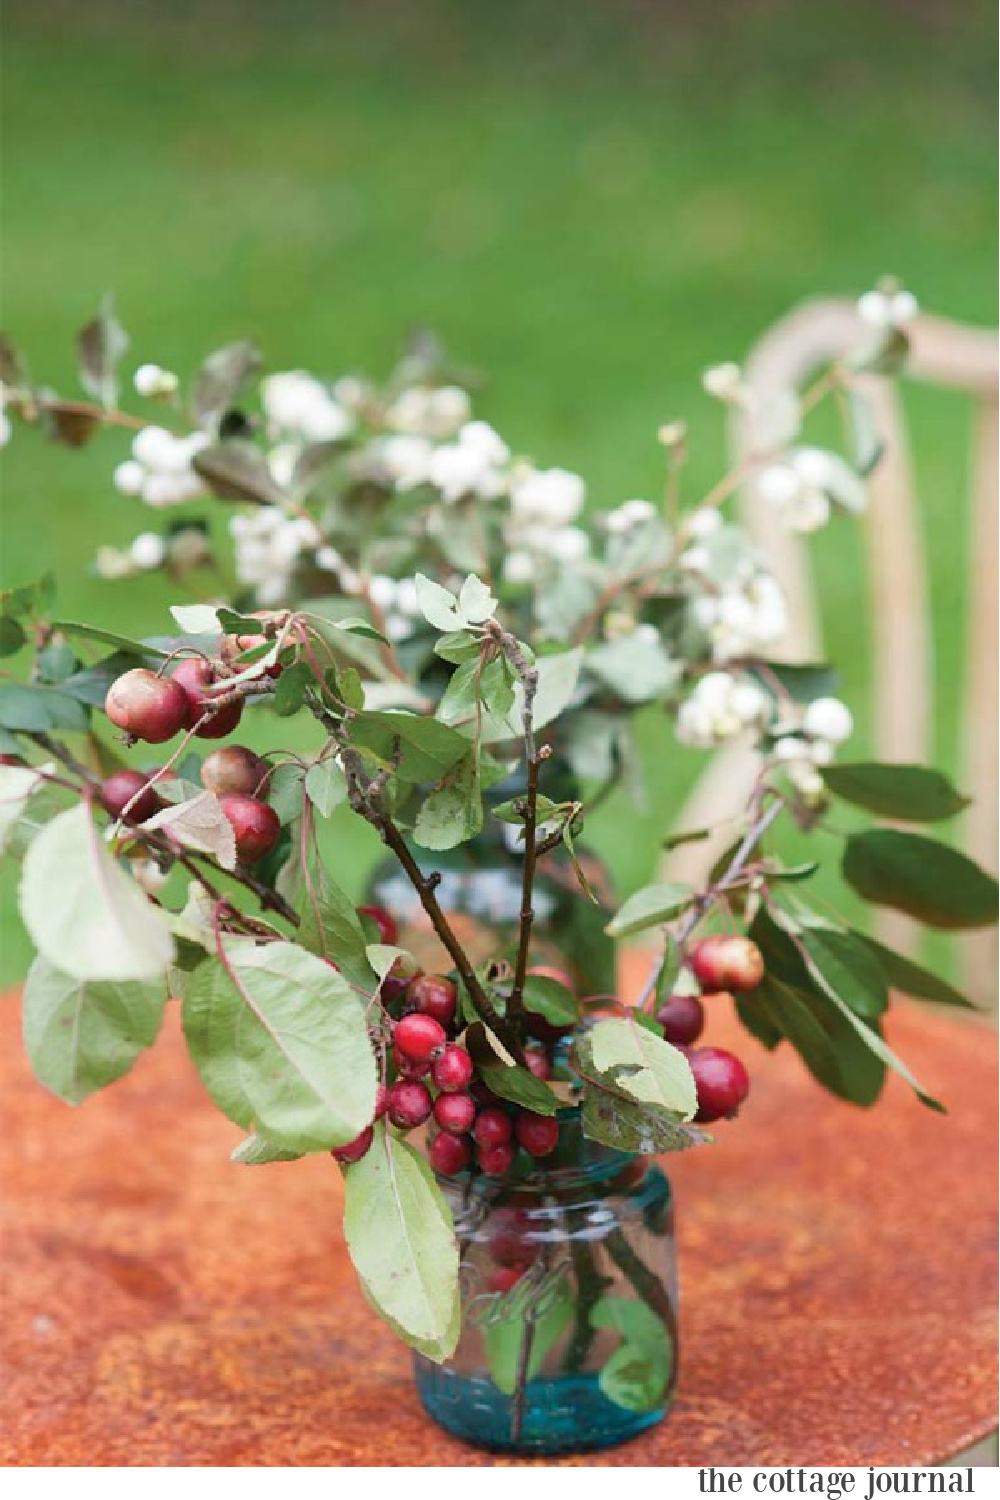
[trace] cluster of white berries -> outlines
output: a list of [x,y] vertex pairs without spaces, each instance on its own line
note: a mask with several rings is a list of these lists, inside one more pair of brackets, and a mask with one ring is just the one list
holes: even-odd
[[505,486],[504,468],[510,458],[510,449],[487,422],[477,420],[465,424],[459,431],[455,442],[436,446],[430,455],[427,478],[440,492],[444,504],[454,503],[465,495],[491,501],[503,493]]
[[264,413],[272,433],[308,444],[336,441],[346,436],[353,428],[354,418],[319,379],[305,371],[285,371],[266,377],[261,384],[261,397]]
[[692,748],[707,749],[721,745],[754,726],[759,727],[765,720],[769,712],[770,700],[763,690],[745,674],[713,671],[700,678],[690,696],[680,704],[676,721],[676,736],[681,743]]
[[535,581],[542,570],[554,562],[565,565],[580,562],[589,555],[590,539],[582,528],[572,524],[582,512],[586,493],[583,479],[577,474],[558,468],[543,470],[528,468],[514,474],[511,490],[511,514],[507,532],[508,549],[504,563],[504,579],[514,584]]
[[173,531],[169,537],[148,531],[139,534],[125,550],[104,546],[98,549],[93,566],[96,576],[106,580],[120,580],[156,570],[168,562],[182,568],[193,567],[208,560],[210,552],[208,538],[200,527],[192,526]]
[[471,401],[466,391],[456,386],[429,387],[413,386],[405,389],[395,399],[385,414],[385,424],[398,433],[438,440],[450,438],[469,422],[471,417]]
[[775,760],[781,764],[794,788],[808,801],[815,801],[824,794],[824,781],[816,767],[831,763],[837,746],[847,739],[853,731],[853,719],[849,709],[841,700],[833,697],[821,697],[806,705],[800,725],[796,729],[781,735],[774,744],[772,753]]
[[140,396],[151,398],[167,398],[175,394],[179,387],[179,381],[176,374],[154,363],[144,363],[137,368],[133,377],[135,389]]
[[782,639],[788,628],[787,605],[778,583],[772,576],[749,561],[730,585],[720,591],[712,587],[710,558],[703,548],[696,546],[687,549],[681,560],[686,570],[702,577],[709,589],[693,598],[691,607],[693,618],[709,637],[712,660],[720,665],[739,658],[766,653]]
[[211,441],[206,434],[197,431],[182,438],[156,425],[143,428],[136,436],[132,445],[132,457],[115,467],[113,478],[115,486],[122,494],[137,498],[154,508],[165,508],[186,503],[204,493],[204,484],[192,466],[192,459]]
[[630,499],[618,507],[604,513],[601,517],[601,523],[605,531],[610,535],[625,535],[654,520],[657,514],[656,509],[651,503],[643,499]]
[[864,294],[859,300],[857,306],[858,313],[864,322],[877,330],[888,330],[901,328],[914,319],[919,311],[919,305],[912,293],[890,282]]
[[260,605],[273,606],[287,602],[292,577],[302,555],[322,548],[323,537],[318,527],[309,517],[291,516],[278,506],[263,506],[248,515],[237,514],[230,518],[229,529],[234,541],[235,568],[241,582],[253,588]]

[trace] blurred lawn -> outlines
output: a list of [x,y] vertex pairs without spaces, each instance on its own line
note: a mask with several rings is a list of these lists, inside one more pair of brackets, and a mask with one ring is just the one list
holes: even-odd
[[[682,415],[692,428],[691,497],[710,484],[722,465],[720,415],[697,384],[704,365],[742,354],[761,330],[803,296],[861,290],[887,270],[902,277],[929,310],[981,323],[994,321],[993,13],[985,4],[782,4],[471,3],[124,5],[7,0],[4,30],[4,325],[29,353],[36,375],[72,388],[71,336],[109,289],[133,335],[133,355],[188,372],[206,350],[239,335],[257,338],[275,366],[384,372],[406,328],[433,326],[457,356],[489,373],[481,408],[518,450],[582,471],[596,505],[658,491],[657,424]],[[55,566],[65,613],[142,633],[162,628],[168,592],[146,581],[100,588],[84,569],[98,542],[128,540],[148,519],[112,491],[108,476],[128,440],[109,433],[78,455],[19,433],[4,459],[3,577],[10,583]],[[957,397],[916,391],[910,402],[917,475],[933,567],[939,763],[955,770],[963,620],[969,411]],[[822,537],[822,582],[829,639],[865,748],[867,667],[862,556],[856,534],[844,526]],[[655,835],[679,806],[701,759],[680,750],[656,770],[651,818],[610,805],[594,829],[621,879],[639,879],[655,861]],[[6,875],[1,979],[22,975],[29,950],[10,916],[13,881]],[[345,833],[340,876],[358,888],[361,846]]]

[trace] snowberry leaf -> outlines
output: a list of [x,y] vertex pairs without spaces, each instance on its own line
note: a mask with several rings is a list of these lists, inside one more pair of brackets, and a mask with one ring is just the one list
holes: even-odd
[[970,805],[971,799],[960,794],[940,772],[918,765],[875,763],[840,763],[819,768],[829,790],[844,800],[886,818],[908,822],[934,822],[951,817]]
[[77,343],[81,383],[86,391],[105,408],[113,408],[117,401],[118,387],[116,375],[117,366],[129,345],[128,336],[114,314],[112,298],[105,297],[99,312],[79,333]]
[[997,920],[997,881],[959,851],[928,837],[894,829],[870,829],[848,836],[842,863],[843,878],[866,900],[902,911],[935,928],[958,929],[991,925]]
[[605,929],[608,935],[614,937],[624,937],[660,925],[673,918],[689,906],[694,897],[694,891],[689,885],[677,883],[659,883],[641,889],[633,894],[619,910]]
[[349,1143],[369,1123],[374,1112],[377,1075],[363,1004],[341,973],[302,948],[285,941],[258,944],[245,938],[224,941],[224,961],[204,962],[193,974],[184,1003],[184,1028],[190,1054],[212,1098],[227,1117],[248,1129],[257,1129],[275,1145],[298,1152],[327,1149]]
[[285,498],[284,493],[273,477],[265,456],[250,443],[233,440],[203,448],[194,455],[191,465],[213,495],[223,500],[250,501],[265,506],[281,505]]
[[349,1253],[368,1299],[410,1345],[437,1363],[453,1354],[460,1328],[459,1256],[450,1211],[427,1163],[413,1147],[389,1133],[382,1122],[376,1122],[373,1145],[360,1160],[346,1168],[344,1230]]
[[418,605],[422,613],[429,623],[439,630],[449,632],[461,630],[467,623],[460,613],[455,595],[448,590],[422,574],[418,573],[415,578]]
[[649,702],[671,692],[677,685],[682,674],[682,664],[669,656],[659,640],[647,639],[637,631],[618,640],[601,645],[590,651],[587,657],[587,668],[606,686],[626,702],[633,704]]
[[174,945],[166,914],[153,904],[112,858],[87,806],[82,803],[52,819],[35,838],[26,855],[19,894],[21,915],[37,950],[53,964],[80,980],[149,980],[165,973],[174,961]]
[[23,991],[22,1022],[25,1049],[37,1080],[69,1104],[77,1104],[127,1073],[140,1053],[155,1042],[161,1026],[167,991],[163,979],[151,983],[85,981],[66,974],[39,955],[31,966]]
[[491,619],[499,602],[491,593],[488,587],[474,574],[470,574],[465,580],[458,595],[458,609],[462,626],[467,627],[481,625],[487,620]]
[[206,358],[196,376],[191,401],[194,418],[203,429],[213,426],[232,404],[245,382],[260,372],[263,366],[263,358],[258,348],[251,341],[239,341],[216,350]]

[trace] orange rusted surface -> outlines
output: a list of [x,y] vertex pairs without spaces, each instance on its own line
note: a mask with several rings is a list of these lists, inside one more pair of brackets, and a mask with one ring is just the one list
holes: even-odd
[[[519,1463],[468,1448],[432,1427],[417,1405],[405,1350],[374,1316],[357,1291],[339,1230],[339,1173],[327,1157],[254,1169],[231,1164],[227,1155],[240,1133],[215,1112],[185,1056],[175,1014],[156,1048],[123,1081],[74,1112],[32,1081],[21,1052],[16,1001],[0,1004],[3,1179],[2,1431],[0,1461],[9,1466],[468,1466]],[[949,1456],[996,1425],[996,1044],[987,1024],[900,1005],[888,1035],[926,1087],[949,1103],[948,1118],[933,1116],[894,1078],[875,1112],[862,1112],[825,1097],[786,1049],[768,1057],[726,1017],[712,1015],[709,1040],[736,1049],[752,1069],[755,1089],[738,1123],[718,1126],[717,1144],[667,1162],[678,1196],[682,1283],[682,1372],[677,1406],[658,1430],[614,1451],[560,1462],[607,1466],[920,1464]]]

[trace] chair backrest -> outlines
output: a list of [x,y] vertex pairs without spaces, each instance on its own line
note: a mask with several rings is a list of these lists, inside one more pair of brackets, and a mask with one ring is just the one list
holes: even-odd
[[[976,427],[966,624],[967,654],[963,717],[963,786],[975,800],[962,833],[965,850],[993,871],[997,865],[998,794],[997,607],[998,498],[997,491],[998,397],[998,343],[992,332],[921,314],[908,328],[911,346],[906,375],[912,380],[967,391],[976,404]],[[927,762],[931,756],[933,661],[927,566],[920,512],[914,497],[903,413],[894,385],[882,378],[867,375],[862,382],[883,446],[883,455],[871,478],[866,529],[872,632],[873,735],[875,755],[882,760]],[[759,341],[745,365],[745,377],[755,396],[749,410],[766,409],[769,394],[801,387],[822,368],[860,346],[865,332],[853,303],[835,300],[807,302],[772,327]],[[813,660],[822,655],[821,632],[809,556],[802,540],[788,533],[750,480],[739,497],[744,520],[786,593],[790,622],[785,654],[788,660]],[[677,826],[687,828],[739,809],[752,783],[755,764],[745,748],[735,747],[719,756],[699,783]],[[970,992],[985,1000],[996,988],[996,939],[992,932],[965,939],[962,956]],[[670,869],[674,876],[702,873],[718,850],[694,843],[675,850]],[[883,912],[879,929],[885,940],[906,950],[913,948],[913,933],[906,919]],[[736,462],[758,447],[752,419],[743,413],[733,432]]]

